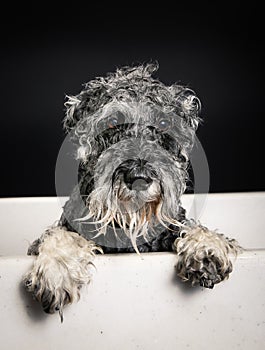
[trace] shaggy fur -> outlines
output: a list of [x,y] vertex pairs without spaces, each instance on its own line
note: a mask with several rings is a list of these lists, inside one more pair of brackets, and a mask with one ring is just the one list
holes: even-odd
[[45,311],[51,313],[58,311],[62,315],[63,306],[78,299],[80,287],[90,281],[90,270],[92,258],[96,252],[128,252],[169,251],[173,249],[176,253],[176,269],[180,279],[211,288],[227,277],[232,270],[232,265],[228,255],[240,251],[237,243],[192,221],[188,222],[181,204],[180,199],[185,190],[188,177],[189,156],[194,143],[195,133],[200,121],[200,101],[192,90],[178,84],[167,86],[151,76],[158,68],[158,64],[148,64],[139,66],[122,68],[104,78],[100,77],[85,84],[84,89],[76,96],[67,96],[64,127],[77,147],[75,156],[79,161],[78,182],[65,206],[58,226],[49,230],[29,248],[29,254],[37,255],[33,269],[25,276],[24,281],[27,288],[42,304]]

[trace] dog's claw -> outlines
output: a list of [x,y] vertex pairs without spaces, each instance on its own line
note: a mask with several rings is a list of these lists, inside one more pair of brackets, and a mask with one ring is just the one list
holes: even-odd
[[63,316],[63,310],[61,309],[57,310],[59,311],[59,314],[60,318],[62,324],[64,319]]
[[26,280],[25,279],[24,285],[27,287],[25,288],[29,288],[32,284],[32,280],[30,279]]

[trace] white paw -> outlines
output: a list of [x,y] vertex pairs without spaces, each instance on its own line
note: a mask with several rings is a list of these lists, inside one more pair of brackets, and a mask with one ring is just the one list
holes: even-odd
[[199,284],[204,287],[211,288],[216,284],[227,278],[232,271],[232,264],[229,258],[229,253],[233,253],[235,255],[240,252],[240,248],[238,244],[235,240],[226,238],[224,235],[211,231],[204,227],[200,226],[194,226],[185,232],[182,237],[176,239],[174,243],[174,247],[178,255],[178,260],[176,266],[177,273],[180,278],[185,281],[189,281],[193,284]]
[[96,251],[102,252],[100,248],[96,246],[94,242],[88,241],[76,233],[64,230],[63,228],[58,227],[47,231],[42,237],[40,245],[38,249],[38,255],[34,263],[32,270],[25,275],[23,279],[24,284],[29,292],[33,294],[34,298],[40,302],[45,312],[52,313],[59,311],[62,320],[62,312],[64,305],[71,303],[78,300],[80,296],[80,289],[84,284],[88,284],[91,279],[91,271],[92,261]]

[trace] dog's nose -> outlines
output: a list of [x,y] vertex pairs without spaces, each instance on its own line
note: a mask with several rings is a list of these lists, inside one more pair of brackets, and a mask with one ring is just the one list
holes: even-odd
[[153,180],[149,177],[143,174],[136,174],[133,172],[128,172],[124,174],[124,181],[126,184],[126,185],[130,190],[143,191],[147,190],[148,188],[151,184]]

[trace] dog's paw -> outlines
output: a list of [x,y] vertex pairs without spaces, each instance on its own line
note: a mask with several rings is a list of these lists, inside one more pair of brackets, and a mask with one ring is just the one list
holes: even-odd
[[56,312],[59,312],[62,322],[63,318],[63,309],[65,305],[71,303],[79,298],[79,294],[76,286],[72,283],[71,287],[65,283],[58,284],[58,281],[54,281],[54,277],[47,276],[46,272],[41,273],[33,270],[24,276],[23,282],[28,292],[32,293],[34,299],[40,302],[44,311],[47,313],[52,314]]
[[23,282],[27,290],[32,293],[33,297],[41,303],[44,311],[51,314],[58,311],[62,321],[63,307],[66,305],[79,300],[81,286],[89,283],[91,279],[91,266],[93,266],[92,260],[96,250],[102,251],[94,243],[81,237],[77,233],[66,231],[60,227],[52,230],[47,231],[42,238],[42,242],[39,247],[39,254],[36,258],[32,270],[23,277]]
[[54,258],[42,255],[39,255],[36,260],[32,270],[24,276],[23,281],[28,292],[32,293],[34,299],[40,302],[44,311],[51,314],[59,312],[62,321],[63,310],[64,306],[78,300],[80,295],[80,289],[82,285],[89,282],[91,277],[89,271],[82,271],[82,275],[79,279],[74,277],[71,269],[79,268],[69,260],[66,262],[58,261],[58,258]]
[[176,268],[178,276],[184,281],[190,281],[192,285],[199,284],[204,287],[208,288],[212,288],[218,283],[229,277],[229,274],[233,271],[232,263],[229,257],[229,253],[233,253],[235,256],[240,251],[240,247],[236,241],[227,238],[223,235],[209,230],[204,227],[196,226],[185,232],[184,237],[177,238],[174,243],[174,247],[178,257]]

